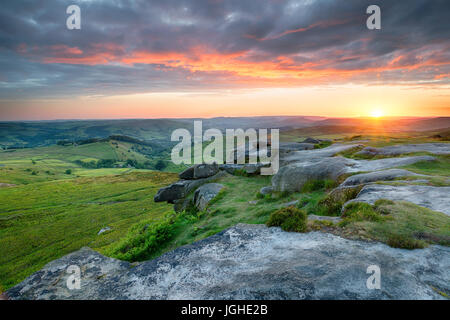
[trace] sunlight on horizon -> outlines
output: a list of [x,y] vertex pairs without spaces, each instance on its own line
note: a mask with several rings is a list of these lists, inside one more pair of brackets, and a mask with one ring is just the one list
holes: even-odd
[[375,109],[371,111],[370,116],[373,118],[380,118],[384,116],[385,115],[383,110],[381,109]]

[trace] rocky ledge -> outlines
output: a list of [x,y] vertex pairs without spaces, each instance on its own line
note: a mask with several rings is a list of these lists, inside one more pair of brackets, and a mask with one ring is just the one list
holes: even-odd
[[[450,248],[437,246],[412,251],[392,248],[380,243],[348,240],[331,234],[316,232],[304,234],[283,232],[278,228],[268,228],[264,226],[239,224],[218,234],[192,244],[181,247],[158,258],[132,267],[128,263],[105,257],[90,249],[85,248],[52,262],[7,292],[10,299],[445,299],[442,293],[450,294]],[[68,290],[66,283],[69,276],[66,271],[69,265],[78,265],[81,270],[81,290]],[[369,276],[366,269],[372,265],[380,266],[381,273],[381,289],[368,289],[366,283]]]

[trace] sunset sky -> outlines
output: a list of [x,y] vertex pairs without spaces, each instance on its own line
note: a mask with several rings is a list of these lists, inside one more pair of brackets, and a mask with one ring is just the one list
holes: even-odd
[[[450,116],[450,0],[344,0],[298,0],[294,1],[272,0],[93,0],[47,1],[3,0],[0,15],[0,120],[31,120],[54,119],[194,117],[276,115],[311,115],[336,117],[381,116]],[[366,8],[372,4],[380,5],[382,15],[382,30],[368,30],[366,26]],[[76,3],[81,9],[81,30],[68,30],[66,26],[66,7]]]

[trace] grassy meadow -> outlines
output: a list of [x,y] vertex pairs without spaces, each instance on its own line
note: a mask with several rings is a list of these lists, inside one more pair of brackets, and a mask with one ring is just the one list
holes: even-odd
[[[165,203],[153,203],[153,197],[158,189],[169,184],[177,179],[177,175],[173,173],[132,168],[134,167],[93,169],[81,167],[75,160],[87,162],[103,159],[110,159],[118,162],[130,159],[142,162],[148,160],[146,156],[134,151],[130,143],[115,141],[107,141],[75,146],[53,146],[0,151],[0,183],[10,185],[0,189],[0,291],[6,290],[37,270],[50,261],[83,247],[87,246],[104,253],[110,245],[126,235],[131,226],[143,220],[157,221],[173,210],[172,206]],[[108,226],[110,231],[97,235],[100,230]]]

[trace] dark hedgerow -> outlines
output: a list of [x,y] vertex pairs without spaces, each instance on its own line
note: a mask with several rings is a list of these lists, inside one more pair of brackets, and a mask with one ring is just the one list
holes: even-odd
[[274,226],[281,227],[283,231],[291,232],[306,232],[307,226],[307,216],[306,212],[295,207],[291,206],[292,207],[283,208],[276,211],[271,214],[266,224],[269,227],[276,227]]

